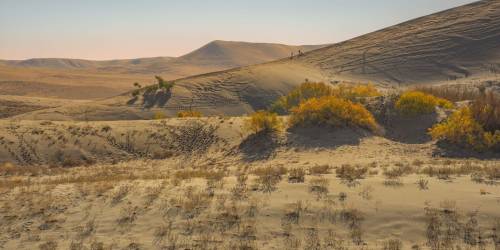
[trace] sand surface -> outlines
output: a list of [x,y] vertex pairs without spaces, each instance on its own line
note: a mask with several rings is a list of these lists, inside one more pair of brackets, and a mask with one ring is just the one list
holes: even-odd
[[[381,249],[388,244],[402,244],[403,249],[428,249],[432,245],[494,248],[500,217],[499,160],[488,160],[440,157],[438,147],[432,142],[408,144],[369,134],[360,130],[316,128],[284,131],[275,136],[255,136],[243,129],[243,118],[213,118],[199,119],[171,119],[160,121],[71,122],[1,121],[0,159],[18,164],[0,166],[1,245],[6,249],[33,249],[43,245],[56,245],[61,249],[72,247],[96,247],[102,244],[105,248],[162,249],[170,247],[177,249],[233,249],[243,247],[262,249],[294,249],[292,242],[299,244],[298,249],[309,249],[318,243],[325,249],[335,249],[334,245],[343,249]],[[366,173],[353,178],[340,174],[343,167],[364,168]],[[291,170],[304,170],[304,181],[298,181]],[[257,171],[267,167],[279,172],[264,173]],[[249,178],[236,181],[242,175]]]

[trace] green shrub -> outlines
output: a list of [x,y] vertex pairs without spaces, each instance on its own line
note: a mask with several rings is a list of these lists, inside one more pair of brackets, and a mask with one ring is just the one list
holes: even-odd
[[158,76],[155,76],[155,77],[157,81],[158,87],[159,89],[163,89],[168,92],[174,87],[175,83],[173,82],[169,82],[165,81],[162,77]]
[[276,113],[272,113],[267,111],[257,111],[250,116],[245,122],[245,127],[249,130],[254,133],[264,132],[265,133],[279,131],[282,127],[282,123],[280,119]]
[[435,112],[435,109],[437,106],[445,108],[453,108],[453,104],[449,101],[445,99],[439,98],[432,95],[428,94],[418,91],[410,91],[402,94],[396,102],[395,104],[395,108],[402,113],[408,115],[412,115],[429,114]]
[[332,96],[326,96],[319,98],[312,98],[302,103],[297,107],[292,110],[292,114],[290,120],[290,124],[294,126],[321,125],[326,125],[338,127],[359,127],[368,129],[374,132],[378,130],[378,126],[373,116],[365,107],[360,104]]

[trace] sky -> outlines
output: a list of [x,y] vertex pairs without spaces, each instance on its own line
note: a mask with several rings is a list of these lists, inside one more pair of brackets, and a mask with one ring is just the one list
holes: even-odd
[[100,60],[163,56],[180,56],[200,47],[213,40],[220,40],[279,43],[296,45],[307,44],[321,44],[339,42],[376,30],[418,17],[473,2],[469,0],[175,0],[0,0],[0,59],[55,58],[76,58]]

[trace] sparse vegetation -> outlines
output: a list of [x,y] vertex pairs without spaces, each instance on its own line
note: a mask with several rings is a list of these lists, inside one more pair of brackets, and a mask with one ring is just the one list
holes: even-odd
[[301,168],[293,168],[288,171],[289,176],[288,177],[288,182],[293,183],[303,183],[305,180],[305,170]]
[[336,169],[336,174],[338,178],[351,182],[355,181],[359,179],[363,179],[368,171],[368,168],[360,166],[356,166],[348,165],[345,164],[340,167]]
[[414,90],[421,92],[441,98],[455,102],[470,100],[474,100],[479,96],[480,92],[479,90],[474,88],[467,84],[456,84],[454,85],[432,86],[433,85],[424,86],[426,85],[414,87]]
[[175,83],[173,82],[169,82],[165,81],[162,77],[158,76],[155,76],[156,80],[157,80],[158,88],[161,89],[165,90],[166,92],[170,92],[171,90],[175,85]]
[[276,113],[272,113],[267,111],[260,111],[253,113],[245,122],[245,128],[253,133],[268,133],[275,132],[281,130],[282,126],[282,122]]
[[193,118],[202,117],[202,113],[198,111],[194,110],[187,110],[185,111],[181,111],[177,113],[177,117],[182,118],[186,118],[191,117]]
[[160,111],[156,111],[158,112],[155,112],[153,116],[153,120],[161,120],[166,118],[167,117],[164,112]]
[[445,99],[436,97],[435,96],[418,91],[409,91],[402,94],[396,102],[395,107],[398,111],[406,115],[414,115],[427,114],[435,112],[435,108],[439,106],[440,107],[449,109],[453,108],[453,104],[449,101]]

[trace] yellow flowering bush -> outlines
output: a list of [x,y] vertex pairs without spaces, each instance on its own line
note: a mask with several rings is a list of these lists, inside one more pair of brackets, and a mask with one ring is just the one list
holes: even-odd
[[437,106],[448,109],[453,108],[453,104],[449,101],[445,99],[436,97],[432,95],[424,93],[420,91],[410,91],[402,94],[396,102],[395,104],[395,108],[402,113],[408,115],[413,115],[426,114],[433,113]]
[[177,117],[181,118],[192,117],[201,117],[202,115],[202,113],[198,111],[192,110],[187,110],[185,111],[181,111],[177,113]]
[[320,125],[326,125],[338,127],[359,127],[368,129],[374,132],[378,130],[378,126],[372,114],[362,105],[345,99],[338,98],[334,96],[326,96],[318,98],[312,98],[302,103],[297,107],[292,109],[292,114],[290,118],[290,124],[293,126]]
[[276,113],[272,113],[267,111],[257,111],[251,115],[245,122],[245,127],[249,130],[254,133],[264,132],[265,133],[279,131],[282,127],[282,123],[280,119]]
[[314,82],[305,82],[291,92],[287,95],[282,97],[271,106],[271,111],[286,115],[292,108],[299,106],[300,103],[311,98],[319,98],[325,96],[333,96],[353,101],[357,101],[361,98],[380,96],[381,94],[375,87],[374,85],[370,84],[365,85],[361,84],[355,85],[341,84],[335,87],[321,82],[318,83]]
[[500,146],[500,130],[496,130],[495,132],[491,132],[485,131],[481,124],[474,119],[472,111],[469,107],[464,107],[455,112],[445,121],[432,127],[429,132],[433,139],[442,140],[452,143],[472,148],[479,151],[487,150],[496,148]]

